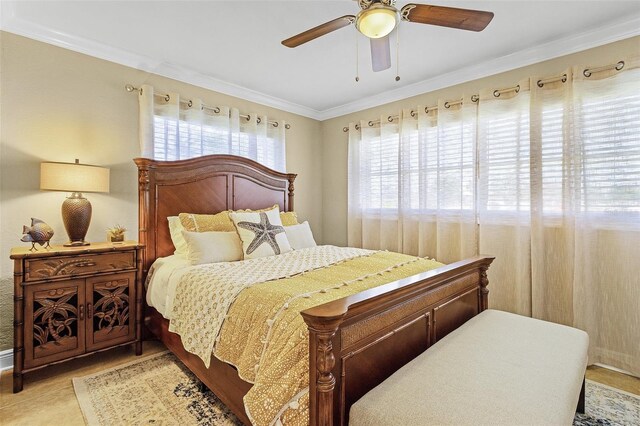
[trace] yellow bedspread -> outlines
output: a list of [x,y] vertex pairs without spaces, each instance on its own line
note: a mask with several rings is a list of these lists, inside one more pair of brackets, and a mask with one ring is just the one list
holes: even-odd
[[442,266],[439,262],[391,252],[376,252],[369,255],[355,258],[288,278],[257,284],[241,291],[230,307],[223,324],[214,351],[217,358],[237,366],[241,378],[254,384],[244,399],[246,411],[254,425],[307,425],[309,420],[308,405],[308,330],[300,314],[303,310],[399,279]]

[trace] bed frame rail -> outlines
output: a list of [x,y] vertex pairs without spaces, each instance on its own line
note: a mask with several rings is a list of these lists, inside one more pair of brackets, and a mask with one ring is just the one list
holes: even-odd
[[494,258],[487,256],[477,256],[381,286],[303,311],[302,315],[309,328],[310,358],[310,422],[311,426],[347,425],[350,406],[370,390],[447,334],[488,307],[487,270]]

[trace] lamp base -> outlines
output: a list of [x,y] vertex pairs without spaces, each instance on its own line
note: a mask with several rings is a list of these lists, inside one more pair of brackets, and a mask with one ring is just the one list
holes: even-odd
[[65,247],[71,247],[86,246],[90,245],[90,242],[84,241],[71,241],[64,244],[62,245]]
[[78,192],[74,192],[70,197],[66,198],[62,205],[62,212],[63,222],[69,238],[69,242],[63,245],[68,247],[90,245],[84,239],[87,233],[91,218],[92,208],[90,202]]

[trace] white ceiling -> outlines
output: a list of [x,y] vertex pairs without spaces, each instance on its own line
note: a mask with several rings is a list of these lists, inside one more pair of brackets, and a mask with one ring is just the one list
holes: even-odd
[[[282,46],[279,41],[344,14],[355,14],[359,9],[355,1],[315,1],[175,1],[149,2],[86,1],[82,2],[43,1],[2,2],[2,28],[6,30],[220,91],[319,119],[324,119],[512,68],[635,35],[640,33],[640,1],[461,1],[433,0],[432,4],[492,11],[496,16],[486,29],[479,33],[405,22],[400,23],[399,63],[401,80],[396,82],[395,38],[392,38],[392,69],[377,73],[372,73],[368,40],[350,26],[293,49]],[[359,44],[360,81],[356,83],[356,37]],[[398,0],[398,8],[409,2]]]

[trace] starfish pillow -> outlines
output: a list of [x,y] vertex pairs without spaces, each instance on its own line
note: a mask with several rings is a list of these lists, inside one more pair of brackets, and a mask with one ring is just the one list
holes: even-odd
[[281,221],[279,210],[277,206],[273,209],[262,212],[230,212],[229,214],[237,230],[243,245],[243,249],[244,259],[250,259],[281,254],[292,250]]

